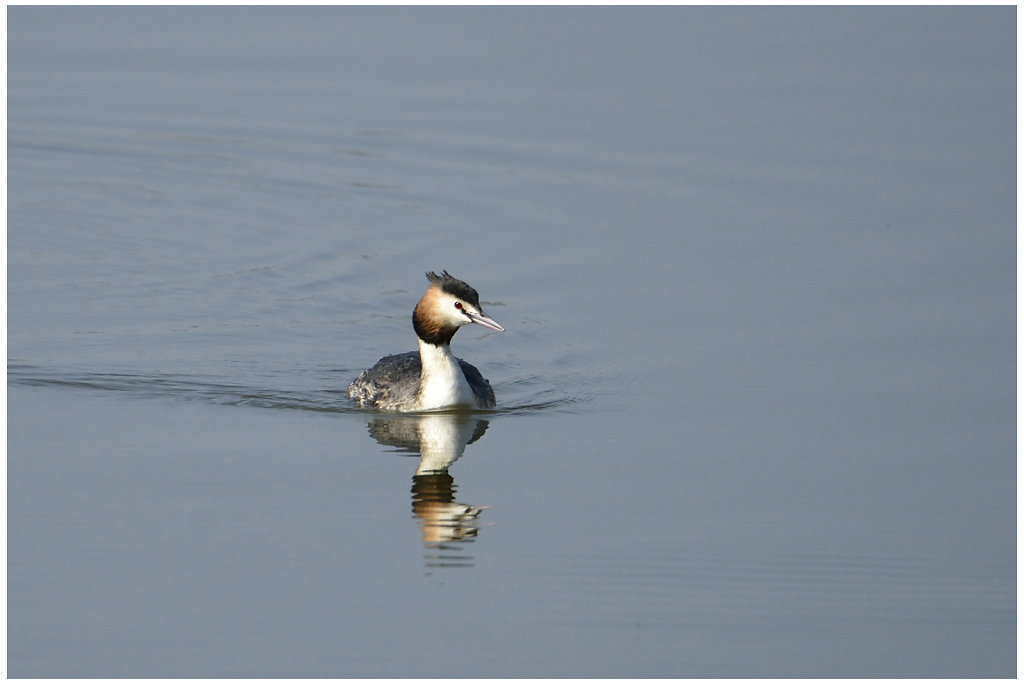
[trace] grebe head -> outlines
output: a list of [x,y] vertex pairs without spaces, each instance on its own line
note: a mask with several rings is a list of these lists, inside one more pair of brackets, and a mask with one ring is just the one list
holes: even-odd
[[492,319],[485,315],[480,305],[477,291],[466,283],[452,276],[445,270],[442,275],[431,272],[425,273],[430,285],[415,308],[413,314],[413,324],[418,337],[429,344],[437,346],[447,345],[459,327],[467,324],[474,323],[495,331],[504,331],[503,327]]

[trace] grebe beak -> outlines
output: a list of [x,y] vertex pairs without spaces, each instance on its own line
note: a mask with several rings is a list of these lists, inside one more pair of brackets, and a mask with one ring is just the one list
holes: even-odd
[[502,326],[492,319],[482,313],[472,313],[468,311],[463,312],[470,318],[472,322],[489,329],[501,332],[505,330]]

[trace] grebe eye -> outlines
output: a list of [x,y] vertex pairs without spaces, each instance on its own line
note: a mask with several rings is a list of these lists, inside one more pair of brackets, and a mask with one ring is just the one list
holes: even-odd
[[463,305],[460,301],[456,301],[454,305],[456,309],[462,310],[463,309]]

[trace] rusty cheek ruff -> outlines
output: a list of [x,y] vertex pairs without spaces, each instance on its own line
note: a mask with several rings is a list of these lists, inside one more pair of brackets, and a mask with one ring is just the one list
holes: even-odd
[[437,301],[443,293],[437,286],[431,286],[427,291],[414,310],[412,318],[415,332],[423,341],[436,346],[448,345],[459,327],[446,325],[442,318],[430,315],[430,311],[436,311],[442,305]]

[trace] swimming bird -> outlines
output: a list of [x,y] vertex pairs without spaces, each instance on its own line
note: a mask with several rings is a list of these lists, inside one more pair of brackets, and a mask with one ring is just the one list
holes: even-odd
[[445,271],[440,275],[434,272],[426,272],[429,287],[414,309],[412,316],[413,327],[418,339],[418,351],[385,356],[371,368],[362,372],[349,386],[347,395],[363,406],[402,412],[419,411],[456,407],[488,408],[495,406],[495,396],[490,384],[475,366],[453,356],[450,347],[451,339],[461,326],[473,323],[501,333],[505,329],[483,313],[476,289]]

